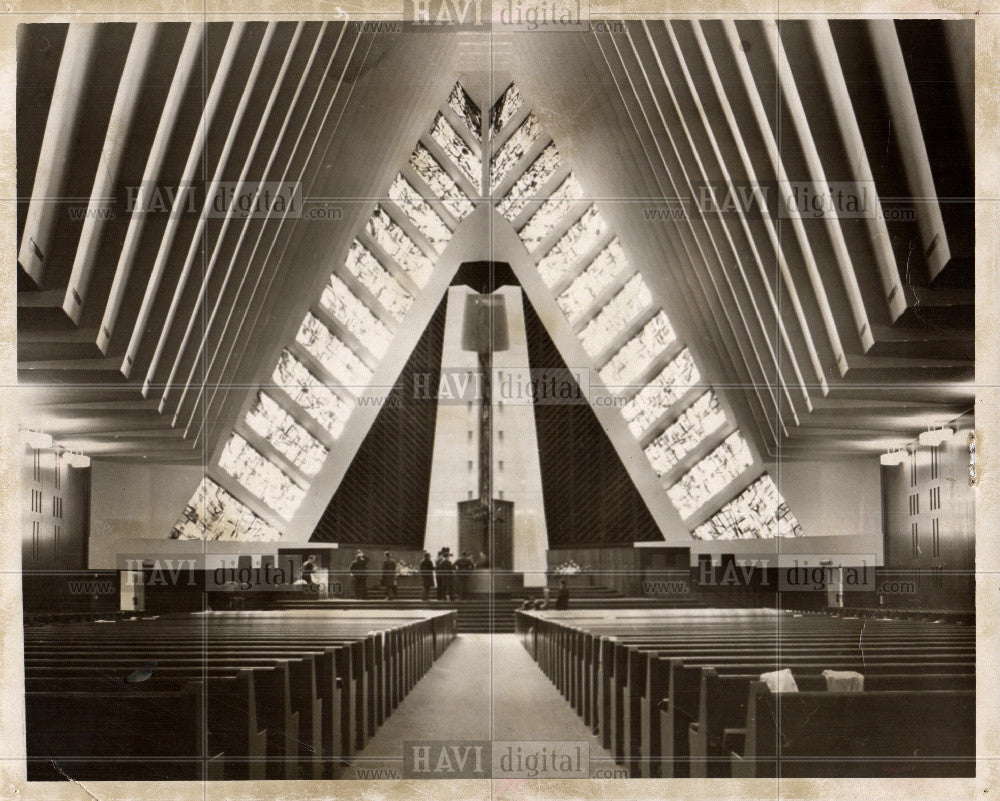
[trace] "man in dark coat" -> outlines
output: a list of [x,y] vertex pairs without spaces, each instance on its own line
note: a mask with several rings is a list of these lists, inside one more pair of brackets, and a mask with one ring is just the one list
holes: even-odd
[[444,562],[444,556],[446,549],[442,547],[437,554],[435,562],[436,596],[437,600],[445,600],[445,581],[443,564]]
[[458,599],[463,600],[471,597],[471,573],[475,568],[475,564],[468,552],[462,552],[460,558],[456,561],[454,566],[456,571],[457,591]]
[[424,552],[423,558],[419,565],[423,589],[422,598],[423,602],[429,600],[430,592],[435,587],[434,574],[435,566],[429,552]]
[[390,552],[386,551],[384,554],[384,560],[382,565],[381,584],[385,591],[387,600],[391,600],[395,599],[397,595],[396,574],[397,563],[391,556]]
[[554,606],[555,610],[566,610],[569,606],[569,590],[567,580],[564,578],[560,580],[560,585]]
[[436,574],[439,598],[443,600],[455,600],[454,577],[454,573],[455,567],[451,559],[450,549],[446,547],[442,549],[441,555],[436,564]]
[[479,569],[490,569],[490,562],[489,558],[485,552],[480,551],[478,560],[475,566]]
[[363,551],[358,551],[354,559],[349,568],[352,578],[355,598],[361,600],[365,600],[367,596],[367,559]]

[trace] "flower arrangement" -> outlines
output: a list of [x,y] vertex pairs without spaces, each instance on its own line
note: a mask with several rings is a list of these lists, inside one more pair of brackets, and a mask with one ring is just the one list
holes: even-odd
[[555,568],[554,573],[557,575],[561,575],[565,576],[578,574],[582,572],[582,569],[575,561],[571,560],[561,564]]
[[418,571],[403,560],[397,561],[396,576],[410,576],[415,575]]

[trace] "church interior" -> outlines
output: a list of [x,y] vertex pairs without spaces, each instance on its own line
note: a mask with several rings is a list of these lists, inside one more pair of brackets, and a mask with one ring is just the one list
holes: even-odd
[[969,19],[610,20],[579,29],[496,32],[337,20],[21,24],[16,45],[17,356],[27,775],[29,780],[375,779],[438,773],[477,779],[476,766],[406,753],[410,741],[492,743],[493,775],[522,775],[502,761],[500,743],[582,743],[587,760],[530,769],[544,777],[966,777],[975,775],[974,23]]

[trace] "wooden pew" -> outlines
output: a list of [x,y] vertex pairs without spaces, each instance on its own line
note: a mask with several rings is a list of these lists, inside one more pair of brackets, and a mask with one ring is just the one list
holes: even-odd
[[[702,682],[698,720],[689,725],[690,774],[691,778],[722,777],[729,776],[731,767],[729,754],[722,748],[725,731],[745,727],[747,718],[747,704],[750,685],[758,680],[758,675],[736,674],[723,675],[714,668],[702,668]],[[972,673],[948,674],[899,673],[864,676],[864,692],[878,691],[974,690],[976,676]],[[795,673],[795,679],[800,691],[821,692],[826,690],[826,679],[820,674]]]
[[[193,657],[163,658],[155,672],[166,677],[194,680],[214,668],[225,674],[235,668],[249,668],[253,670],[258,724],[267,731],[267,778],[297,779],[300,747],[300,715],[293,702],[295,695],[292,660],[279,660],[232,657]],[[26,674],[35,677],[60,677],[77,676],[103,680],[112,675],[124,683],[124,677],[142,664],[128,657],[67,660],[60,658],[26,657]],[[219,721],[209,720],[209,726],[227,727],[227,717]],[[220,713],[224,712],[221,702],[216,708]]]
[[[256,671],[246,669],[206,671],[202,678],[154,675],[148,681],[130,685],[104,674],[92,677],[39,675],[25,677],[29,766],[35,764],[31,758],[48,754],[85,758],[91,752],[130,759],[122,767],[122,776],[166,779],[179,777],[171,769],[157,775],[160,758],[168,755],[195,728],[199,739],[189,739],[187,754],[195,764],[178,764],[185,777],[199,773],[201,762],[208,760],[204,779],[264,779],[267,755],[267,732],[258,725],[255,679]],[[144,717],[138,740],[132,740],[132,729],[117,727],[113,704],[133,697],[142,699],[134,714]],[[149,754],[127,751],[138,742],[148,745],[150,732],[157,737],[156,761],[144,766],[142,758]],[[164,700],[186,691],[198,693],[197,706]],[[160,748],[159,731],[178,732],[177,742],[164,738],[165,750]],[[68,707],[65,697],[75,698],[70,718],[52,710]],[[108,770],[95,765],[93,779],[108,779]],[[78,753],[80,732],[86,732],[86,753]],[[101,698],[112,698],[109,715],[100,715],[106,704]],[[87,722],[78,726],[75,716],[82,716]],[[61,774],[50,780],[65,779]]]
[[805,692],[774,695],[762,682],[753,682],[748,697],[743,749],[731,752],[733,778],[770,777],[970,777],[975,775],[975,692],[958,690],[888,691],[853,693]]
[[[333,774],[332,763],[345,761],[353,747],[360,747],[455,637],[455,612],[382,612],[374,615],[294,610],[280,613],[259,612],[180,616],[112,624],[80,624],[39,627],[26,632],[26,676],[32,691],[48,698],[72,686],[92,701],[127,687],[118,680],[153,657],[158,661],[153,678],[138,685],[179,690],[193,679],[207,677],[214,687],[239,676],[250,676],[252,691],[224,694],[217,689],[201,695],[210,708],[197,718],[209,720],[208,741],[198,752],[202,774],[209,768],[225,778],[318,778]],[[39,723],[32,731],[44,739],[44,716],[50,712],[41,699],[32,714]],[[232,725],[226,706],[243,710],[243,726]],[[171,720],[181,725],[191,712],[183,705]],[[217,720],[225,735],[212,728]],[[117,677],[108,688],[109,672]]]
[[[824,669],[858,669],[870,674],[959,673],[969,676],[974,672],[975,635],[972,630],[904,621],[861,621],[783,613],[772,610],[696,610],[601,614],[590,610],[582,612],[518,612],[516,626],[529,652],[620,762],[629,763],[634,775],[687,775],[690,766],[688,725],[698,720],[702,667],[718,664],[720,673],[765,672],[797,662],[799,670],[817,674]],[[864,650],[858,646],[864,625]]]
[[[210,750],[206,755],[202,724],[205,712],[203,688],[199,682],[189,682],[179,689],[164,691],[153,689],[86,692],[41,691],[32,689],[26,692],[27,725],[28,781],[91,781],[109,778],[118,772],[131,778],[147,780],[201,780],[223,777],[221,767]],[[157,743],[157,759],[149,759],[142,744],[154,737]],[[80,732],[87,733],[85,753],[79,751]]]

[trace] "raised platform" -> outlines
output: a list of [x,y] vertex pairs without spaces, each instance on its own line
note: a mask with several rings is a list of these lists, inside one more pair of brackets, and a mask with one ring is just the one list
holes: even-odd
[[[279,608],[315,608],[342,609],[346,608],[399,609],[413,608],[428,609],[453,609],[457,611],[457,631],[464,633],[509,633],[514,631],[514,614],[527,599],[535,600],[542,595],[542,588],[529,588],[516,595],[478,595],[464,601],[422,601],[419,596],[406,598],[401,590],[395,600],[386,600],[380,587],[370,589],[370,598],[366,600],[335,598],[312,598],[300,593],[275,595],[267,593],[268,603]],[[700,608],[705,604],[693,599],[619,596],[607,587],[581,587],[571,592],[571,609],[643,609]]]

